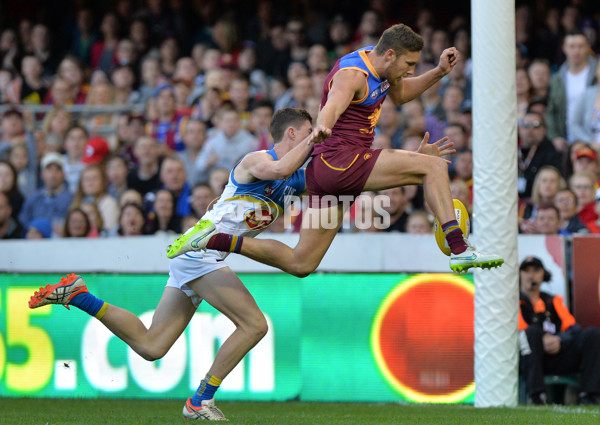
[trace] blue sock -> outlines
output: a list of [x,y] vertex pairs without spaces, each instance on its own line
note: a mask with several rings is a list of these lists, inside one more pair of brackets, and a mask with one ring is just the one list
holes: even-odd
[[195,406],[200,406],[202,400],[208,400],[213,398],[215,393],[219,387],[222,381],[222,379],[217,378],[212,375],[207,374],[205,378],[201,382],[201,383],[193,397],[191,399],[191,403]]
[[74,297],[69,303],[71,305],[77,307],[82,310],[86,312],[92,316],[96,316],[100,311],[104,305],[104,301],[96,297],[88,292],[82,292]]

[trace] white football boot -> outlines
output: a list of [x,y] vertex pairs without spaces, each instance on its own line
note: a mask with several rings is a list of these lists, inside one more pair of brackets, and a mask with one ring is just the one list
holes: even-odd
[[494,254],[485,254],[477,251],[475,247],[469,243],[469,242],[465,237],[465,241],[468,246],[466,250],[459,254],[450,253],[450,269],[455,272],[460,273],[465,272],[469,269],[475,267],[487,269],[499,267],[504,263],[504,259]]
[[214,402],[214,398],[209,400],[202,400],[201,406],[194,406],[191,402],[191,398],[188,398],[185,405],[183,409],[183,414],[184,420],[197,420],[220,421],[228,421],[220,409],[215,406]]
[[210,238],[214,235],[218,233],[215,224],[208,220],[199,220],[196,224],[181,235],[167,248],[167,257],[171,259],[190,251],[198,251],[205,250]]

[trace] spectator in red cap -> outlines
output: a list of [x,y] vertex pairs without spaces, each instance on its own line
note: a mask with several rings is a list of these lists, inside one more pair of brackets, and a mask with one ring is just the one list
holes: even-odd
[[85,152],[82,161],[85,164],[98,164],[102,162],[105,157],[109,154],[110,150],[108,144],[104,138],[100,137],[93,137],[88,140],[85,146]]
[[600,185],[599,174],[599,169],[596,151],[587,146],[575,152],[575,159],[573,163],[573,169],[574,173],[585,172],[592,174],[595,178],[596,182],[595,187],[597,190]]

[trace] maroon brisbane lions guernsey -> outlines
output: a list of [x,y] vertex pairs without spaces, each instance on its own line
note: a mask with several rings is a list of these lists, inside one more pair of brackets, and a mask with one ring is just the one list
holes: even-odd
[[367,57],[367,53],[375,47],[369,46],[353,52],[339,59],[328,76],[324,86],[321,104],[321,108],[325,105],[335,74],[345,69],[351,69],[359,71],[365,74],[366,95],[361,99],[353,100],[337,121],[332,129],[332,135],[322,143],[316,144],[312,154],[314,156],[324,152],[350,146],[356,147],[369,148],[374,138],[374,130],[381,111],[381,105],[385,98],[390,85],[387,80],[381,79]]

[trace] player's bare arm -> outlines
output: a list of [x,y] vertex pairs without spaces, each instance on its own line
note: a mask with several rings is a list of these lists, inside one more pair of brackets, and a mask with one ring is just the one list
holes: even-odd
[[317,125],[321,125],[327,128],[333,128],[338,119],[341,115],[348,107],[352,101],[363,98],[367,89],[366,76],[363,72],[351,69],[339,71],[333,78],[327,101],[319,113],[317,120]]
[[272,156],[265,152],[257,152],[247,155],[234,170],[234,176],[236,180],[241,183],[247,183],[258,180],[275,180],[284,179],[288,177],[304,164],[311,154],[314,144],[321,142],[331,135],[331,130],[322,126],[318,126],[310,132],[312,133],[276,162]]
[[391,83],[389,95],[396,105],[400,105],[416,98],[451,71],[460,59],[459,51],[455,47],[451,47],[442,52],[439,63],[437,67],[419,76],[415,77],[403,78]]

